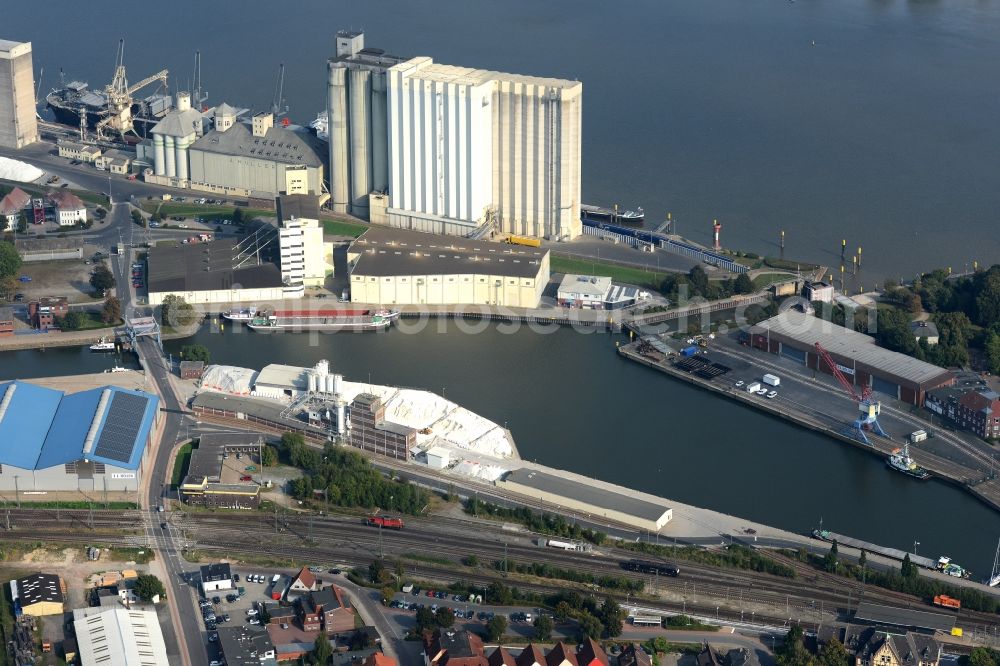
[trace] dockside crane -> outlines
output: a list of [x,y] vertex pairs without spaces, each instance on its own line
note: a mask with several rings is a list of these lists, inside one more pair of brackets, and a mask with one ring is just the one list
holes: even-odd
[[814,346],[818,355],[827,365],[844,390],[854,401],[858,403],[859,415],[852,425],[851,434],[864,443],[870,446],[872,445],[865,431],[870,430],[883,437],[888,437],[877,420],[880,412],[880,402],[871,398],[872,388],[868,385],[863,386],[859,394],[852,382],[848,380],[838,365],[820,343],[816,342]]
[[166,86],[168,79],[168,70],[163,70],[130,86],[127,80],[124,62],[124,39],[120,39],[117,52],[115,72],[111,83],[105,87],[105,93],[108,101],[105,116],[95,127],[98,138],[105,139],[104,133],[107,128],[114,130],[124,139],[124,135],[133,130],[132,113],[133,93],[146,86],[156,81],[160,81],[162,86]]

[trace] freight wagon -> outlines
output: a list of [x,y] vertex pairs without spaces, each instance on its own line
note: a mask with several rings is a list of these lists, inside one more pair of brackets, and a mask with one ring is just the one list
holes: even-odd
[[405,526],[403,520],[399,518],[378,515],[368,517],[366,521],[367,525],[381,528],[394,529],[401,529]]

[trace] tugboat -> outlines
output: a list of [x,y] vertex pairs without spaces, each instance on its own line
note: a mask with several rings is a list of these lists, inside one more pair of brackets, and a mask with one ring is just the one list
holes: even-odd
[[102,337],[99,341],[93,344],[89,347],[92,352],[110,352],[115,351],[116,347],[115,343],[107,340],[107,338]]
[[902,448],[894,449],[887,459],[887,465],[891,468],[902,473],[921,480],[927,479],[931,476],[929,472],[915,463],[909,455],[908,444],[904,444]]

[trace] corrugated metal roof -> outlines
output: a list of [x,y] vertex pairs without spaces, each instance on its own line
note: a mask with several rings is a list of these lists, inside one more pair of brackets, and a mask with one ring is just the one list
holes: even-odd
[[[0,410],[6,401],[7,406],[0,415],[0,464],[27,469],[34,469],[43,447],[52,421],[57,412],[63,393],[31,384],[15,381],[0,385],[0,391],[4,392],[0,399]],[[8,402],[7,395],[13,388],[14,392]]]
[[[58,391],[19,381],[0,383],[0,463],[24,469],[43,469],[84,459],[84,442],[95,419],[100,419],[99,428],[95,432],[95,442],[100,441],[107,413],[96,414],[103,391],[108,390],[113,398],[116,393],[129,394],[144,399],[145,406],[141,414],[132,415],[139,420],[127,462],[90,454],[88,459],[123,468],[136,469],[143,452],[159,405],[155,395],[108,386],[68,395]],[[5,400],[12,386],[14,390],[10,400]]]
[[811,347],[818,342],[833,355],[854,360],[882,373],[921,385],[929,383],[935,385],[942,383],[950,377],[950,373],[945,369],[906,355],[877,346],[873,337],[852,330],[823,319],[794,310],[788,310],[754,326],[751,331],[758,334],[765,334],[769,331]]
[[64,396],[49,428],[45,445],[39,455],[35,467],[41,469],[80,460],[84,441],[91,425],[102,393],[101,388]]
[[876,604],[869,602],[860,602],[854,615],[856,620],[870,622],[878,624],[918,629],[930,629],[948,632],[955,626],[955,616],[929,611],[900,608]]

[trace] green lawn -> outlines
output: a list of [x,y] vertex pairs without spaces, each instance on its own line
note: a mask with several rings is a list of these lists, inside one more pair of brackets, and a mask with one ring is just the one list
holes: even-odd
[[[141,208],[151,214],[159,210],[160,214],[165,218],[164,222],[168,223],[172,222],[169,218],[173,216],[181,216],[195,218],[200,217],[210,220],[233,219],[235,207],[229,206],[219,206],[166,202],[154,200],[142,201]],[[245,217],[274,217],[276,212],[267,210],[239,207]]]
[[604,276],[611,277],[612,281],[636,285],[643,288],[658,291],[667,274],[663,273],[601,262],[567,258],[552,254],[551,259],[551,272]]
[[322,220],[323,229],[325,234],[333,235],[359,237],[368,229],[368,225],[364,224],[337,220]]
[[187,470],[193,448],[193,443],[188,442],[179,449],[174,465],[171,478],[171,484],[174,489],[181,483]]
[[786,273],[762,273],[753,278],[753,285],[755,290],[761,290],[775,283],[788,281],[794,279],[794,276]]
[[100,313],[94,312],[85,312],[81,325],[77,330],[83,331],[109,328],[114,326],[117,324],[108,324],[102,321]]

